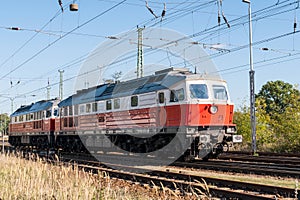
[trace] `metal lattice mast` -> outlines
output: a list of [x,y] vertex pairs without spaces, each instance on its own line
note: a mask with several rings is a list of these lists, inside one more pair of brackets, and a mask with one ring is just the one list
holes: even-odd
[[253,154],[255,154],[257,150],[256,141],[256,126],[255,107],[255,88],[254,75],[255,73],[253,65],[252,45],[252,25],[251,8],[251,4],[250,0],[243,0],[243,2],[248,4],[248,8],[249,24],[249,48],[250,68],[249,72],[250,86],[250,121],[251,125],[252,141],[252,148]]
[[58,70],[59,74],[60,72],[60,77],[59,92],[59,99],[62,100],[63,98],[63,76],[64,70]]
[[143,36],[142,31],[146,28],[139,28],[139,26],[137,31],[138,33],[138,44],[137,61],[137,78],[139,78],[143,77],[144,74],[142,73],[144,72],[143,69]]

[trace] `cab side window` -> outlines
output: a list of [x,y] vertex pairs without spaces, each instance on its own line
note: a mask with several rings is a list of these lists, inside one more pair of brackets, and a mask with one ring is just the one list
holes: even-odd
[[158,92],[158,97],[159,103],[164,103],[165,101],[164,92],[160,92],[159,94]]
[[131,99],[131,107],[135,107],[138,106],[138,96],[132,96]]
[[170,95],[170,102],[176,102],[181,101],[185,99],[184,92],[183,88],[176,90],[171,90]]
[[51,117],[51,113],[52,115],[51,110],[52,109],[50,109],[46,111],[46,118],[47,118]]

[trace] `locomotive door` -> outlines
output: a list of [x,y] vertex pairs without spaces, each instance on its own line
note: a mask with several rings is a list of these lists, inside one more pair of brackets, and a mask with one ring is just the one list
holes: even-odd
[[167,112],[166,111],[166,104],[165,91],[160,91],[158,92],[157,93],[157,114],[156,121],[157,127],[165,127],[166,125]]

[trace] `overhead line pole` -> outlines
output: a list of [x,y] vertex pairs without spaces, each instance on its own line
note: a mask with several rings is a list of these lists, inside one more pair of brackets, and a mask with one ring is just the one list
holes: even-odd
[[59,100],[62,100],[63,98],[63,76],[64,70],[58,70],[59,74],[60,72],[60,76],[59,91]]
[[253,52],[252,43],[252,23],[251,8],[251,4],[250,0],[242,0],[243,2],[248,4],[248,8],[249,24],[249,48],[250,68],[249,72],[250,86],[250,121],[251,125],[252,143],[252,153],[255,154],[256,154],[257,149],[256,142],[256,126],[255,107],[255,88],[254,75],[255,73],[253,65],[253,55],[252,50]]
[[137,78],[140,78],[144,76],[143,65],[143,36],[142,32],[145,28],[146,27],[142,28],[139,28],[139,26],[137,31],[138,33],[138,45],[137,62]]

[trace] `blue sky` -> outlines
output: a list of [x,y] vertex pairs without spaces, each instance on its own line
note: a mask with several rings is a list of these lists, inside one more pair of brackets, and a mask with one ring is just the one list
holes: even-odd
[[[2,2],[0,29],[1,40],[0,55],[0,111],[10,113],[10,101],[14,100],[14,110],[22,104],[28,104],[37,100],[45,99],[48,79],[51,85],[51,98],[57,97],[59,76],[58,69],[65,69],[64,78],[69,80],[64,82],[64,97],[73,94],[74,79],[84,64],[86,56],[104,42],[109,41],[108,37],[123,34],[129,31],[135,31],[137,26],[148,28],[165,29],[173,30],[183,35],[190,36],[192,40],[198,43],[211,58],[220,74],[228,83],[231,97],[237,108],[244,103],[248,104],[249,94],[249,67],[248,28],[248,5],[241,1],[223,0],[219,10],[221,14],[223,12],[231,27],[227,27],[222,17],[220,27],[217,20],[218,7],[217,0],[213,1],[205,0],[200,1],[190,0],[163,1],[159,0],[148,1],[149,5],[156,14],[160,15],[163,9],[163,3],[166,3],[166,15],[162,20],[153,16],[145,6],[145,1],[139,0],[128,0],[114,8],[111,8],[122,1],[116,0],[101,0],[75,1],[79,6],[79,12],[69,12],[68,5],[74,1],[62,0],[65,12],[61,13],[57,0],[39,1],[35,0],[21,1],[12,0]],[[256,92],[268,81],[275,80],[281,80],[293,84],[299,84],[300,44],[299,30],[300,24],[300,11],[296,0],[280,0],[256,1],[252,0],[253,22],[253,51]],[[160,56],[165,58],[170,65],[179,62],[174,60],[170,61],[170,54],[163,52]],[[145,65],[153,66],[156,60],[152,57],[145,57]],[[133,61],[123,62],[123,67],[134,66],[136,58],[132,57]],[[293,27],[295,19],[299,19],[295,34]],[[9,30],[8,27],[17,27],[22,30]]]

